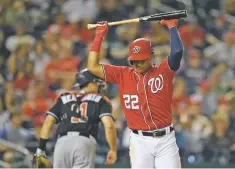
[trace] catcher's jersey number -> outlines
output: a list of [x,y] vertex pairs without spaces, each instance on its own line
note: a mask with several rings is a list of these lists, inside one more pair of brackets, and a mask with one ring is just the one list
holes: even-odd
[[123,96],[125,107],[128,109],[139,109],[139,105],[138,102],[139,104],[139,99],[137,95],[132,95],[124,94]]
[[84,102],[82,103],[81,103],[79,107],[75,103],[71,105],[71,111],[74,111],[79,114],[80,118],[78,117],[74,117],[76,116],[71,117],[71,123],[86,123],[88,121],[87,112],[87,106],[88,108],[87,104],[89,103]]

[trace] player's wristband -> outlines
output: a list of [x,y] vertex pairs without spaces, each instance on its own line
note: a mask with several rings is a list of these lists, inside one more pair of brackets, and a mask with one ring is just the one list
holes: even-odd
[[46,148],[46,144],[48,140],[49,139],[44,139],[40,138],[39,144],[39,148],[44,151]]
[[99,53],[100,51],[101,46],[103,38],[102,36],[96,36],[91,46],[90,52],[91,51],[93,51]]

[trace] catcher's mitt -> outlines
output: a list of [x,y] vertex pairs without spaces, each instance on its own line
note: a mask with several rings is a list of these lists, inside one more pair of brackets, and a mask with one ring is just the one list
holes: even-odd
[[34,155],[32,163],[34,169],[35,168],[53,168],[52,164],[51,163],[47,158],[48,157],[42,156],[40,156]]

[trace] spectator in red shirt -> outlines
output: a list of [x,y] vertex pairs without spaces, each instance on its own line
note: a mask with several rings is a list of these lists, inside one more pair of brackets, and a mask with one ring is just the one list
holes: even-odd
[[187,24],[185,25],[184,25],[179,28],[179,32],[185,48],[191,47],[194,46],[202,47],[204,46],[205,34],[204,30],[199,26],[194,24]]
[[27,91],[26,101],[22,104],[22,109],[23,113],[26,118],[32,119],[34,125],[38,124],[39,122],[41,125],[44,120],[46,112],[50,107],[49,101],[47,97],[45,96],[41,96],[39,95],[39,91],[41,91],[39,87],[41,86],[37,85],[34,85],[34,84],[30,86]]
[[67,72],[77,72],[79,64],[79,58],[77,56],[73,56],[72,51],[72,44],[70,40],[70,43],[68,43],[62,44],[61,56],[59,60],[60,64],[59,62],[60,67],[59,65],[59,70],[63,71],[60,73]]
[[186,85],[184,80],[179,78],[175,81],[174,94],[173,92],[172,105],[172,111],[177,114],[180,115],[181,115],[187,112],[189,107],[190,101],[189,97],[186,94]]
[[25,66],[22,71],[17,72],[15,81],[12,83],[14,83],[14,87],[15,89],[26,90],[30,83],[31,82],[35,80],[36,78],[34,74],[34,66],[33,62],[29,61],[27,61],[24,66]]

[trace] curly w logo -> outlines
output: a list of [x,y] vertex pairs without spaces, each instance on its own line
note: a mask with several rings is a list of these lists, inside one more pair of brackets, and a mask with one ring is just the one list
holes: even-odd
[[149,87],[150,86],[152,93],[156,93],[161,90],[163,89],[164,83],[163,76],[160,74],[159,76],[155,78],[151,78],[148,82]]
[[140,47],[138,46],[134,46],[133,50],[133,54],[134,52],[135,54],[140,52]]

